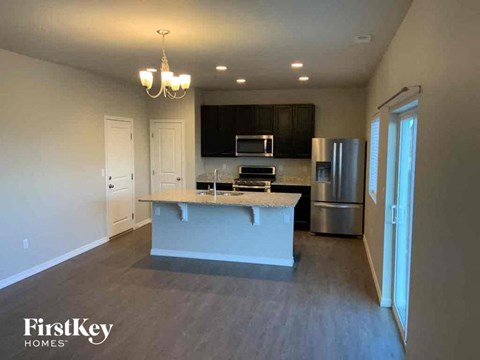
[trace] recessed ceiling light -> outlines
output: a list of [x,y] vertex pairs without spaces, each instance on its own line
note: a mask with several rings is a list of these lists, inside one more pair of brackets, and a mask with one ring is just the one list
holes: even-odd
[[309,79],[309,77],[307,76],[303,76],[299,77],[299,80],[302,81],[308,81]]
[[370,43],[372,39],[372,36],[370,35],[359,35],[354,37],[354,42],[358,44]]
[[153,68],[147,68],[146,71],[153,72],[157,72],[157,69]]
[[218,65],[220,66],[216,66],[216,70],[220,71],[224,71],[227,70],[227,67],[223,65]]
[[291,65],[292,68],[301,68],[303,67],[303,63],[297,62],[293,63]]
[[238,79],[235,81],[240,84],[242,84],[246,82],[246,80],[242,78]]

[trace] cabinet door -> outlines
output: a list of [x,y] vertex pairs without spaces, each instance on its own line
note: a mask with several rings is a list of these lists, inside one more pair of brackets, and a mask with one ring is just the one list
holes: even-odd
[[274,157],[285,158],[292,157],[293,151],[292,132],[293,134],[293,106],[287,105],[281,105],[275,106],[274,129]]
[[210,140],[215,142],[218,149],[218,156],[222,156],[226,157],[235,155],[235,118],[236,106],[218,106],[218,128],[217,133],[214,140]]
[[294,105],[293,137],[293,157],[298,158],[311,158],[311,143],[314,136],[314,105]]
[[236,135],[255,135],[255,107],[248,105],[240,105],[235,107],[235,121]]
[[202,156],[206,157],[211,156],[217,156],[219,151],[219,147],[216,141],[218,137],[218,106],[201,106],[201,152]]
[[259,135],[273,135],[274,119],[274,106],[268,105],[261,105],[256,107],[255,129],[255,133]]

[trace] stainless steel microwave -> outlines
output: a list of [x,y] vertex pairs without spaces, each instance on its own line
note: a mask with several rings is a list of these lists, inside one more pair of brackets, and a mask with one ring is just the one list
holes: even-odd
[[274,138],[273,135],[236,135],[236,156],[269,157],[273,157]]

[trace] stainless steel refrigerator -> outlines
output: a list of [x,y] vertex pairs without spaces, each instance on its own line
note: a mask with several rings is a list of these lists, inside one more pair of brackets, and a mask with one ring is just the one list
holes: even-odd
[[365,141],[361,139],[337,139],[316,138],[312,140],[312,164],[311,209],[311,232],[320,233],[346,235],[355,235],[359,236],[363,234],[364,192],[365,166]]

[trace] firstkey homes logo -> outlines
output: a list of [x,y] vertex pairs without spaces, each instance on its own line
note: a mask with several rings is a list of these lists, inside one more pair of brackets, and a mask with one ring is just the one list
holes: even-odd
[[25,340],[25,347],[64,347],[68,341],[68,337],[75,337],[84,336],[93,345],[100,345],[106,341],[114,324],[104,324],[90,323],[88,318],[75,318],[69,319],[64,322],[45,323],[43,318],[24,318],[25,326],[24,337],[33,337],[34,339],[29,338]]

